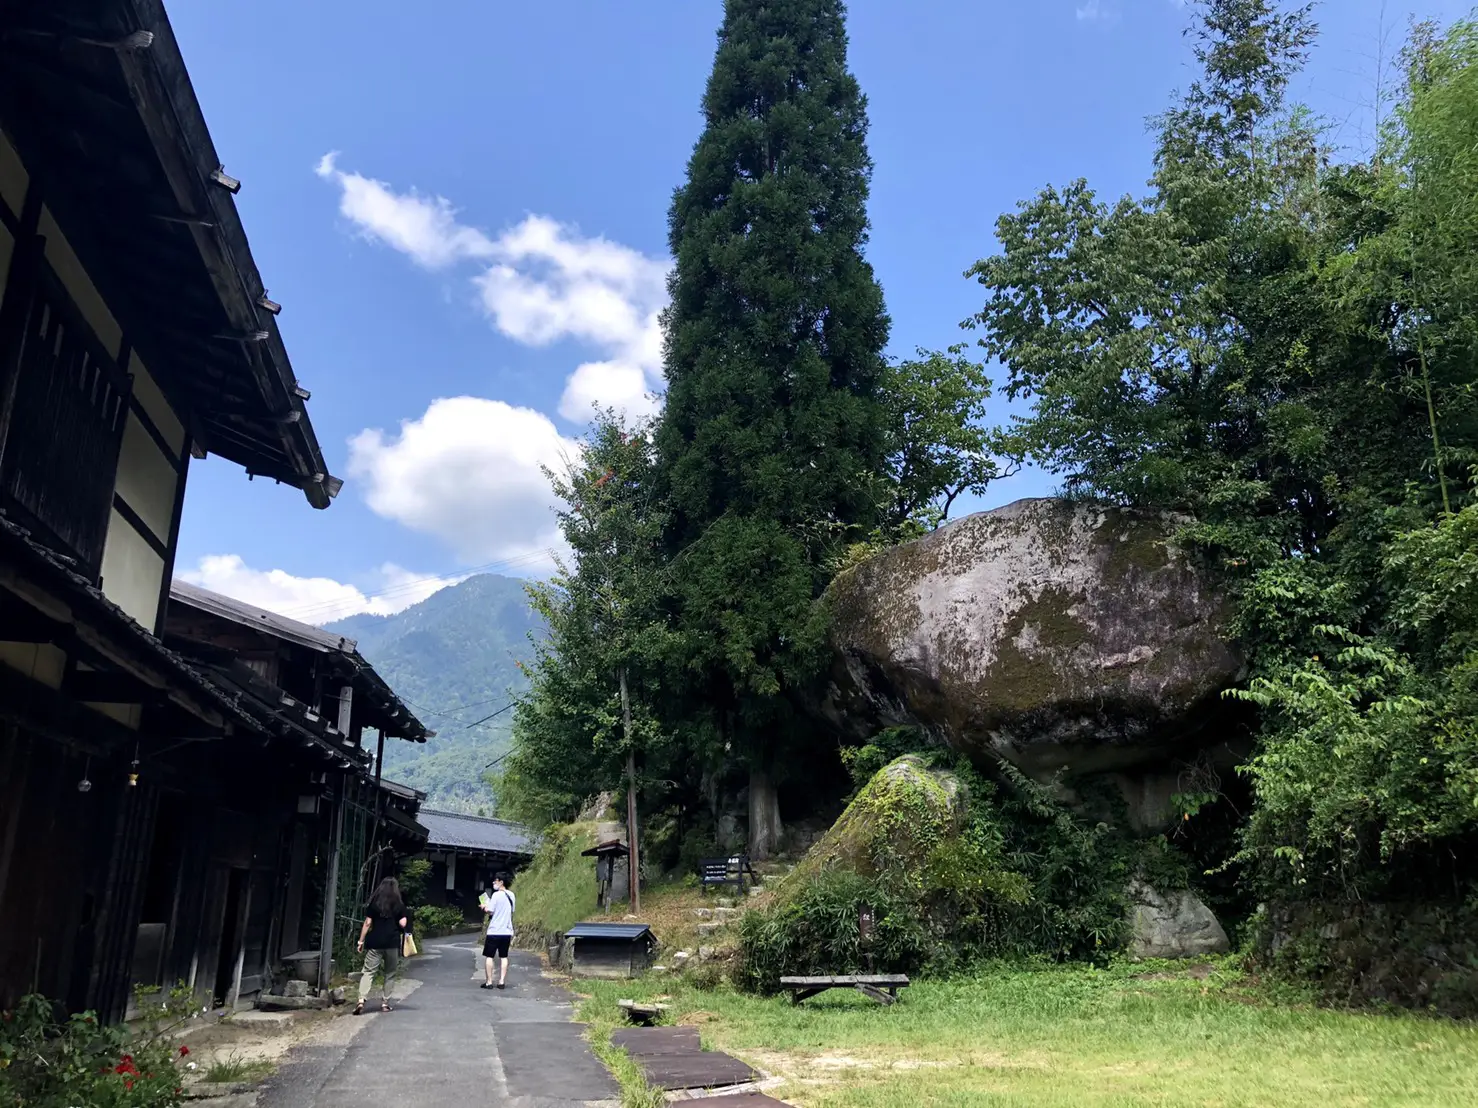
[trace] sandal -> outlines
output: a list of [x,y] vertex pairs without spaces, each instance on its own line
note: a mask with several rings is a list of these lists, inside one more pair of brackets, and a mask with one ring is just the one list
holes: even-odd
[[393,1010],[388,1002],[382,1002],[381,1008],[380,1010],[384,1013],[388,1013]]
[[360,999],[351,1013],[356,1016],[362,1015],[364,1010],[364,1001]]

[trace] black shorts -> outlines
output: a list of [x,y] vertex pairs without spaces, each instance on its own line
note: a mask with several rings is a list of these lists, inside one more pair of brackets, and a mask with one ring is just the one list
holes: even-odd
[[512,937],[507,935],[488,935],[485,939],[483,950],[484,957],[493,958],[493,957],[508,958]]

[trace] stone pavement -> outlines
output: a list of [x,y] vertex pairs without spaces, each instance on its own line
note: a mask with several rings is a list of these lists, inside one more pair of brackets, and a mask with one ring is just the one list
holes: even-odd
[[619,1103],[618,1086],[582,1038],[583,1026],[572,1023],[573,1005],[568,992],[543,976],[536,955],[514,951],[506,991],[480,990],[471,978],[478,949],[471,937],[429,942],[426,953],[406,964],[406,976],[420,982],[387,1014],[379,1013],[377,994],[372,994],[364,1015],[340,1017],[361,1025],[346,1042],[308,1044],[294,1049],[259,1094],[258,1108],[342,1108],[489,1105],[499,1108],[558,1108]]

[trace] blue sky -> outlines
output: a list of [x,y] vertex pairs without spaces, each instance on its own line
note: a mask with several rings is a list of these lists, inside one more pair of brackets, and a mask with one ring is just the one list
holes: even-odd
[[[555,537],[540,467],[570,448],[593,398],[641,409],[645,390],[661,385],[655,314],[661,308],[668,204],[700,127],[698,108],[722,12],[721,0],[546,0],[534,5],[448,0],[417,10],[379,0],[278,0],[192,5],[175,0],[170,14],[222,160],[245,183],[237,200],[299,378],[314,393],[308,409],[333,471],[347,482],[332,508],[315,513],[295,491],[258,481],[215,457],[192,467],[177,570],[193,580],[314,623],[358,610],[394,611],[473,568],[537,574]],[[851,64],[869,98],[873,179],[869,257],[886,292],[894,354],[960,341],[959,324],[981,301],[962,270],[993,249],[993,220],[1043,185],[1085,176],[1106,194],[1140,190],[1151,146],[1144,121],[1190,80],[1186,6],[1174,0],[856,0],[850,4]],[[1296,94],[1331,121],[1337,142],[1368,147],[1383,26],[1389,57],[1412,14],[1449,20],[1468,10],[1468,0],[1330,0],[1319,7],[1322,41]],[[1051,479],[1030,472],[994,487],[978,508],[1051,491]]]

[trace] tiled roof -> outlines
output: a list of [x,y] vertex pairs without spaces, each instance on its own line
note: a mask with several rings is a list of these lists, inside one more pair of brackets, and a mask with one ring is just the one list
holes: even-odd
[[493,852],[531,857],[535,848],[535,836],[524,826],[502,820],[423,809],[417,814],[417,819],[429,832],[427,849],[448,848]]

